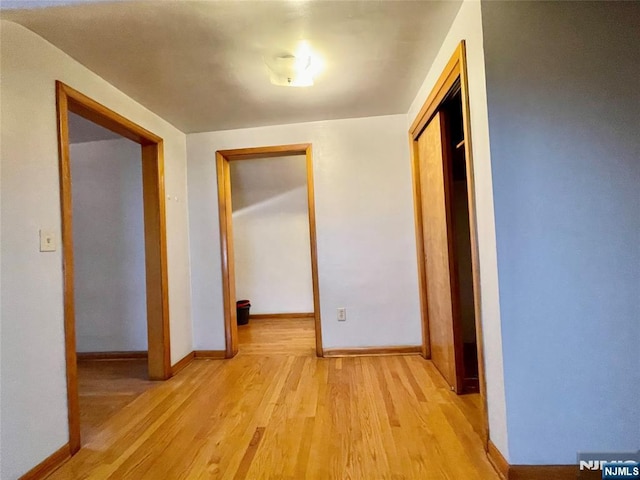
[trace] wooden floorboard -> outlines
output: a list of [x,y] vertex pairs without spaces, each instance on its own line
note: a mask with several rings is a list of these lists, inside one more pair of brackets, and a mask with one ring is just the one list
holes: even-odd
[[248,325],[238,326],[239,354],[262,355],[292,355],[315,356],[315,326],[313,318],[264,318],[266,319],[250,320]]
[[78,372],[81,430],[81,438],[83,443],[87,443],[102,428],[102,424],[115,413],[124,408],[142,393],[157,383],[148,380],[148,374],[147,359],[118,359],[112,360],[96,359],[78,360]]
[[165,382],[156,382],[102,422],[78,454],[49,477],[53,480],[84,479],[180,479],[385,480],[455,480],[464,479],[495,480],[499,478],[487,460],[478,434],[480,401],[478,394],[459,397],[452,393],[433,365],[419,356],[382,357],[317,358],[314,351],[313,320],[256,321],[239,330],[239,355],[229,360],[195,360],[177,376]]

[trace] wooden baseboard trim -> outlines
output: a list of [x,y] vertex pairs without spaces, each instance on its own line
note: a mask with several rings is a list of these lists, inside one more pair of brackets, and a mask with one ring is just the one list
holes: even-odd
[[192,351],[186,355],[174,365],[171,368],[171,375],[174,376],[190,364],[194,360],[196,352]]
[[601,471],[586,471],[580,472],[578,465],[513,465],[509,467],[509,473],[508,480],[576,480],[577,478],[584,479],[601,479]]
[[226,359],[226,350],[195,350],[194,353],[196,359]]
[[503,480],[579,480],[601,479],[601,472],[597,471],[586,471],[580,472],[578,465],[510,465],[495,445],[489,439],[487,447],[487,456],[489,461]]
[[70,445],[67,443],[44,460],[19,478],[19,480],[38,480],[43,479],[57,469],[71,457]]
[[226,352],[223,350],[195,350],[186,355],[174,365],[171,368],[171,375],[174,376],[186,367],[195,359],[222,359],[226,358]]
[[314,318],[315,314],[312,312],[307,312],[303,313],[283,313],[261,314],[250,314],[249,318],[254,320],[271,319],[281,319],[304,318]]
[[148,351],[110,351],[108,352],[77,352],[77,358],[79,361],[86,360],[119,360],[140,359],[144,359],[148,358]]
[[331,358],[332,357],[367,356],[400,355],[420,354],[422,351],[422,347],[418,345],[416,346],[399,346],[377,347],[361,347],[349,348],[327,349],[323,349],[323,356]]
[[507,480],[509,476],[509,464],[501,453],[491,440],[489,440],[487,446],[487,456],[489,461],[502,479]]

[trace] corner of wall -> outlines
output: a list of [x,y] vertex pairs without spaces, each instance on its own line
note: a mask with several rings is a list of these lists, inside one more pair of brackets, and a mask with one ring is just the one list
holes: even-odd
[[[17,478],[67,441],[68,431],[64,344],[63,288],[60,250],[44,255],[37,250],[37,232],[40,226],[50,228],[59,239],[61,231],[57,153],[55,81],[60,80],[163,138],[165,154],[165,193],[182,200],[167,206],[169,276],[172,356],[177,360],[192,350],[191,315],[187,226],[185,134],[123,93],[41,37],[19,24],[2,19],[0,29],[1,40],[2,162],[2,275],[12,280],[2,282],[2,440],[2,477]],[[44,390],[48,392],[46,396],[32,394]]]
[[462,5],[425,79],[407,113],[407,128],[413,122],[455,49],[462,40],[466,42],[473,157],[479,257],[481,284],[481,302],[489,426],[491,440],[507,460],[509,459],[502,339],[500,313],[492,178],[489,143],[489,133],[481,6],[480,2],[475,0],[465,0]]

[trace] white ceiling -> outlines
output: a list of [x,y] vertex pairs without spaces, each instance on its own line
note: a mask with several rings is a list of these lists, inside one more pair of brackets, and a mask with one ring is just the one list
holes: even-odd
[[[187,133],[317,120],[406,113],[460,6],[461,1],[367,1],[185,1],[169,0],[139,1],[131,0],[33,9],[3,10],[2,17],[24,25],[57,46],[133,98]],[[278,87],[270,84],[263,56],[293,52],[302,38],[323,58],[326,66],[311,88]]]
[[306,188],[307,181],[306,168],[306,155],[296,155],[295,156],[277,157],[258,159],[234,161],[230,162],[231,189],[232,195],[232,207],[234,213],[239,211],[300,188]]

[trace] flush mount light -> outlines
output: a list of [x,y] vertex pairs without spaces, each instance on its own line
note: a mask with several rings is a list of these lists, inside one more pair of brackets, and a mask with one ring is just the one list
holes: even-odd
[[314,77],[318,74],[322,67],[322,63],[317,55],[312,52],[307,42],[303,41],[299,45],[294,54],[290,53],[285,53],[264,58],[269,73],[271,84],[281,86],[306,87],[314,85]]

